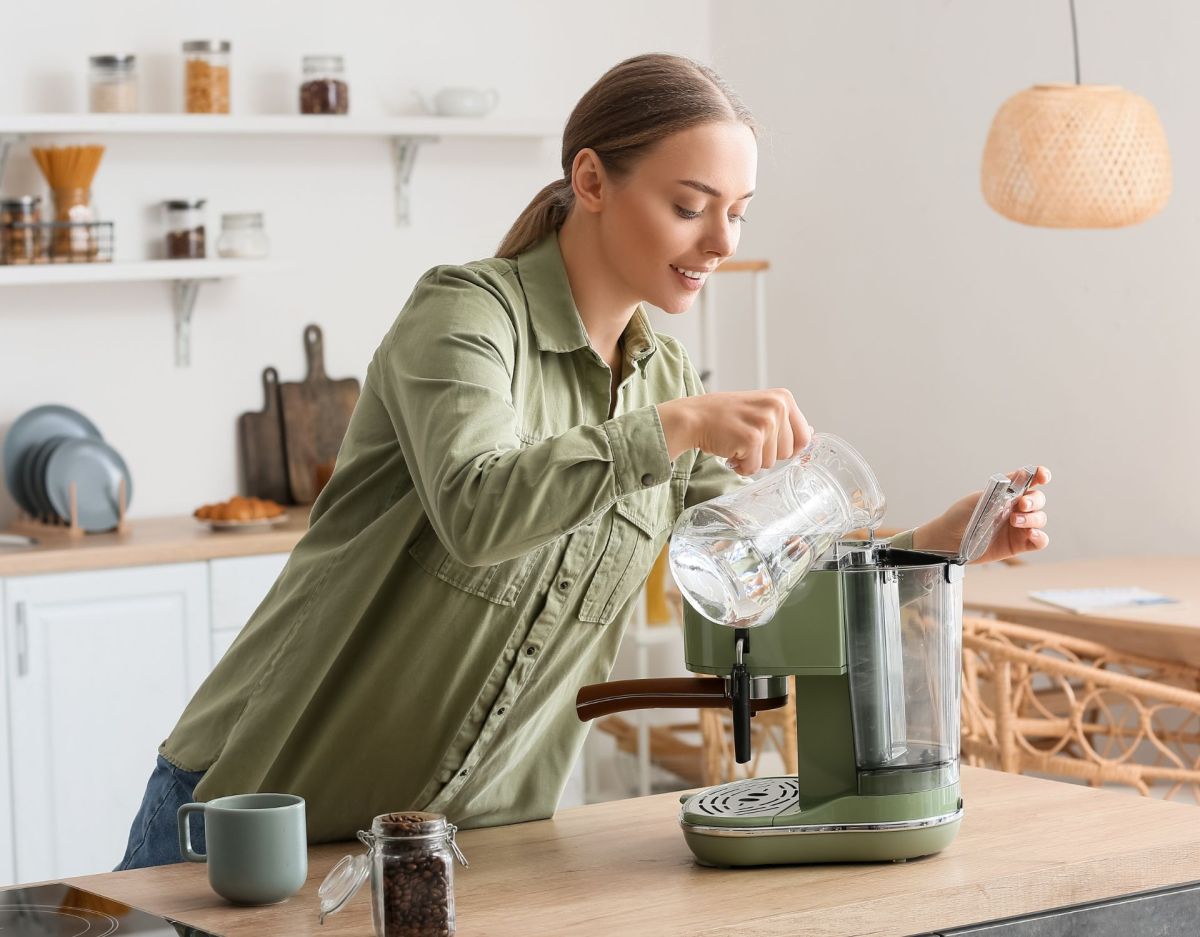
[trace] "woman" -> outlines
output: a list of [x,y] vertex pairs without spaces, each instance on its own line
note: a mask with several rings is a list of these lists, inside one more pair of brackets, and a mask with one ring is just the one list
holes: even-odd
[[[649,54],[625,61],[604,75],[578,103],[564,131],[563,177],[541,191],[509,231],[494,259],[427,272],[372,360],[332,477],[311,510],[311,525],[277,582],[164,742],[121,869],[178,861],[174,816],[180,803],[238,792],[281,790],[305,797],[311,841],[350,838],[376,814],[410,808],[443,812],[462,828],[550,817],[586,734],[572,706],[578,686],[607,680],[631,606],[678,513],[807,446],[812,431],[788,390],[705,394],[681,344],[650,329],[642,301],[676,315],[690,308],[707,275],[735,251],[757,172],[754,122],[735,94],[712,71],[684,58]],[[987,560],[1046,546],[1042,493],[1034,492]],[[904,536],[930,549],[956,544],[973,500],[968,496],[941,518]]]

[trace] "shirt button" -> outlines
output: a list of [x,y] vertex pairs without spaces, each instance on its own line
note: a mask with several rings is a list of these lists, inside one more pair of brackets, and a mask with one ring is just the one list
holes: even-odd
[[462,772],[461,770],[459,777],[462,778],[466,778],[468,773],[467,770],[463,770]]
[[569,580],[565,580],[560,581],[558,585],[560,590],[565,591],[569,589],[571,584]]
[[506,707],[501,707],[496,711],[496,715],[498,716],[502,716],[506,711]]
[[641,479],[643,486],[651,486],[654,482],[654,476],[650,473],[645,473]]
[[527,646],[525,651],[528,656],[532,656],[537,653],[537,648],[532,645]]

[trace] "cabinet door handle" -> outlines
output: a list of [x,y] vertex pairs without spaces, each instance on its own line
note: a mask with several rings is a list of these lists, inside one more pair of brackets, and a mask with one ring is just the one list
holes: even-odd
[[29,674],[29,659],[28,630],[26,616],[26,602],[18,602],[15,607],[15,637],[17,660],[17,677],[23,677]]

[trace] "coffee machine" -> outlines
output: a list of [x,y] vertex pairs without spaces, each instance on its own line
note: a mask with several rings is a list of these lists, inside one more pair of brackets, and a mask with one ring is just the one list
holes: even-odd
[[903,860],[938,852],[954,839],[963,815],[959,770],[962,586],[965,564],[982,555],[1037,471],[1032,466],[1012,480],[1001,474],[990,479],[955,554],[901,549],[875,539],[837,539],[812,565],[767,622],[750,629],[708,621],[689,603],[684,618],[686,667],[697,677],[620,681],[582,687],[576,702],[581,720],[636,708],[713,706],[732,709],[736,761],[750,761],[752,715],[787,703],[789,678],[794,678],[798,766],[796,776],[745,779],[681,797],[680,823],[687,843],[701,864],[720,866]]

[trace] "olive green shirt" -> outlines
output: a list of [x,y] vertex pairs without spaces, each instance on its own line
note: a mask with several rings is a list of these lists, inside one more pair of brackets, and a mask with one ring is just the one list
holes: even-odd
[[515,259],[491,259],[427,272],[374,355],[332,477],[311,510],[311,526],[259,608],[189,704],[160,751],[175,766],[205,773],[195,793],[201,801],[236,792],[289,791],[305,797],[311,840],[349,838],[379,813],[415,808],[439,811],[464,829],[551,816],[587,732],[573,708],[579,686],[607,680],[633,603],[682,508],[720,494],[743,481],[719,461],[693,449],[671,463],[655,404],[703,390],[685,351],[675,339],[654,332],[640,306],[622,336],[623,372],[610,419],[611,371],[590,344],[572,298],[555,234]]

